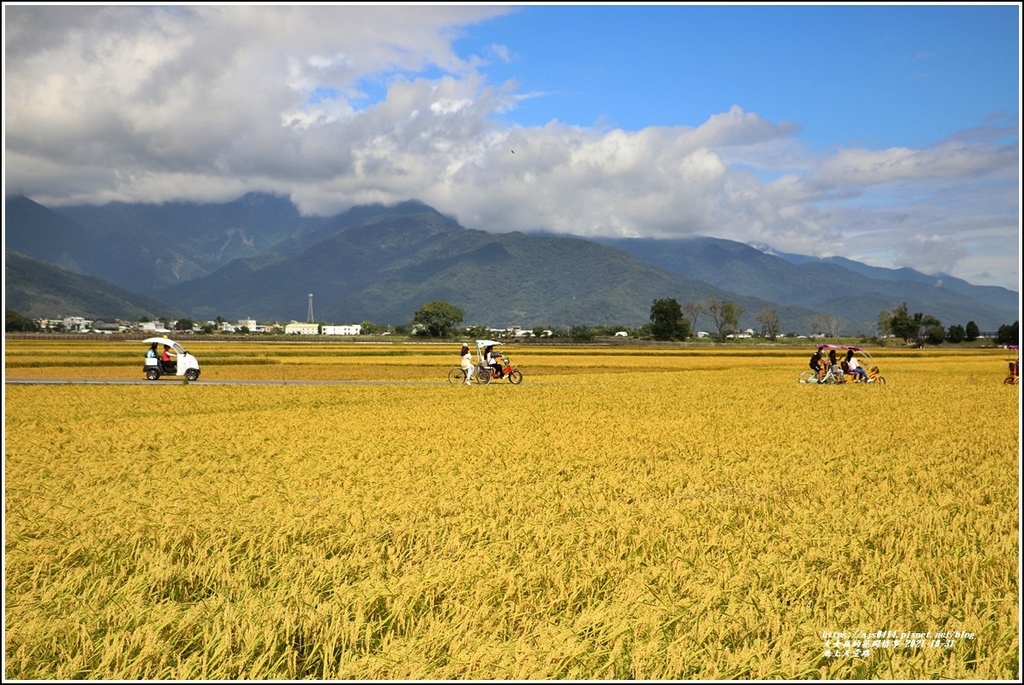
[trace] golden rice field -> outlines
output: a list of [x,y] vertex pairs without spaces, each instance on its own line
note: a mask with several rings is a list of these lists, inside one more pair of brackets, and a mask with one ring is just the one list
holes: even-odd
[[811,348],[507,346],[525,381],[468,387],[448,385],[446,371],[457,364],[457,345],[187,342],[203,367],[199,381],[143,380],[140,342],[46,342],[7,340],[6,378],[89,378],[85,384],[5,384],[5,679],[431,679],[760,679],[1020,679],[1020,387],[1005,385],[1006,350],[873,351],[887,383],[816,387],[796,383]]

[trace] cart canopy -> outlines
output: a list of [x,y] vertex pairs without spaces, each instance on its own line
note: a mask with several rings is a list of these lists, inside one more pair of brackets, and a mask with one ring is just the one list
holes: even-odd
[[864,351],[862,347],[854,345],[828,344],[823,344],[816,347],[822,348],[826,350],[852,350],[856,352]]
[[178,343],[168,338],[162,337],[151,337],[144,340],[143,342],[148,344],[155,343],[168,346],[174,349],[177,354],[184,354],[188,352]]

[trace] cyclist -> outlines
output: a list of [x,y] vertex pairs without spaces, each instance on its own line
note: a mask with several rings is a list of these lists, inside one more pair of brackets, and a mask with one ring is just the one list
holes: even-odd
[[461,361],[461,366],[466,375],[465,385],[470,385],[473,377],[474,369],[473,359],[468,344],[464,343],[462,346],[460,353]]
[[817,375],[818,380],[821,381],[823,376],[824,370],[821,363],[823,356],[824,345],[818,347],[816,351],[812,355],[809,362],[809,366]]

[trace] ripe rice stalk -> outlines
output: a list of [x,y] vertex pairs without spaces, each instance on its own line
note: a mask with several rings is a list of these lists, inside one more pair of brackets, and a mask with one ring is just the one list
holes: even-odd
[[[513,356],[528,373],[522,385],[452,387],[444,376],[456,356],[444,346],[387,355],[371,349],[298,344],[277,358],[272,346],[195,343],[204,374],[196,384],[148,382],[137,385],[8,385],[5,390],[5,677],[16,679],[982,679],[1016,679],[1019,644],[1019,394],[1003,385],[1000,353],[891,355],[884,359],[886,386],[807,387],[796,383],[804,355],[708,352],[659,354],[654,350],[525,349]],[[114,355],[110,366],[83,366],[83,375],[109,370],[112,378],[141,378],[138,350],[125,343],[94,343]],[[261,369],[276,371],[285,380],[352,380],[339,385],[237,385],[203,382],[249,378]],[[78,366],[7,366],[8,375],[58,376]],[[883,646],[879,631],[928,635],[923,646]],[[18,343],[13,363],[44,363],[54,350]],[[854,654],[853,640],[867,641],[870,654]],[[247,368],[245,354],[273,360]]]

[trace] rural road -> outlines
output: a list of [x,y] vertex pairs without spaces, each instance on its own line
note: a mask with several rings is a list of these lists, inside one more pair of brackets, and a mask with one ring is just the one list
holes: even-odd
[[152,381],[145,379],[108,379],[86,378],[27,378],[5,377],[5,384],[12,385],[92,384],[97,385],[162,385],[186,384],[195,385],[448,385],[447,380],[433,381],[337,380],[245,380],[238,379],[186,381],[182,379],[171,378]]

